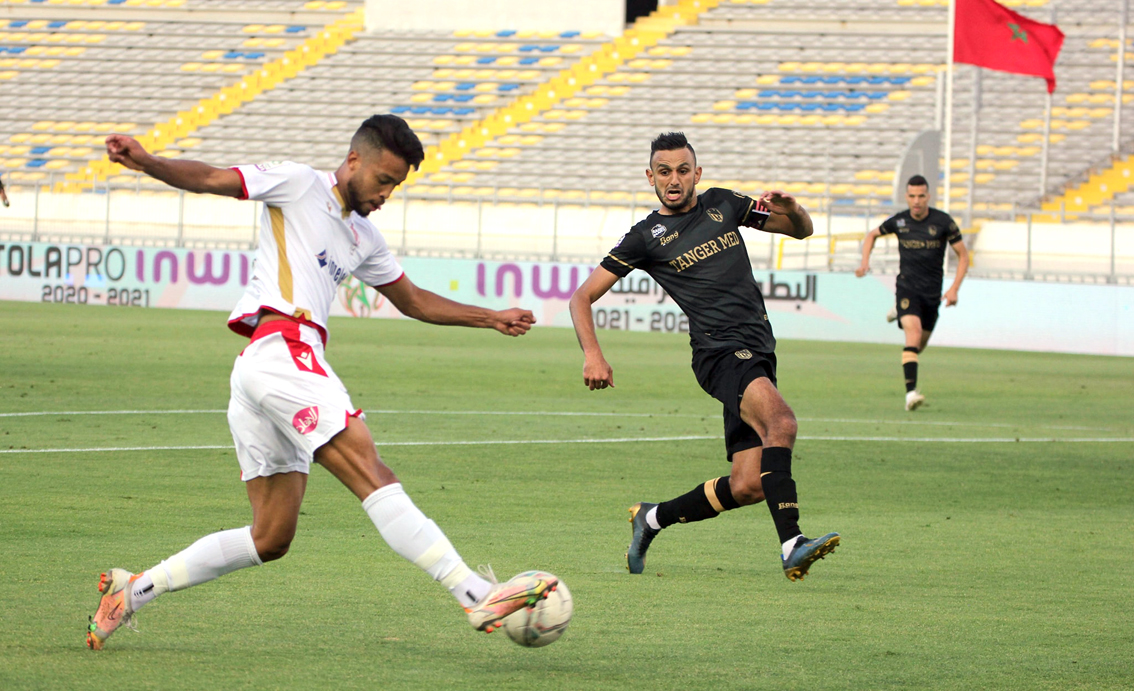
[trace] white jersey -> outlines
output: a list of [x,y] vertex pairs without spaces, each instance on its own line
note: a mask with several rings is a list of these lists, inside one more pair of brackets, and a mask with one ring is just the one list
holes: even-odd
[[388,285],[401,279],[404,273],[382,235],[372,223],[356,213],[347,211],[337,188],[335,174],[313,170],[310,166],[289,162],[234,167],[243,179],[243,198],[265,202],[262,225],[252,279],[229,319],[229,327],[237,333],[251,337],[258,323],[260,310],[266,309],[313,325],[320,331],[323,341],[327,341],[327,320],[339,284],[351,274],[368,286]]

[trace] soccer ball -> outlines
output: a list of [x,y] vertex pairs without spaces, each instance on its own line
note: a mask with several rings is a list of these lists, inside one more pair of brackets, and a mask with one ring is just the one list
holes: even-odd
[[[501,623],[502,629],[511,640],[524,647],[540,647],[548,645],[558,639],[567,629],[573,614],[573,600],[569,590],[563,581],[559,580],[556,589],[532,608],[526,607],[504,618]],[[536,571],[529,571],[520,575],[535,576],[552,576],[546,572]]]

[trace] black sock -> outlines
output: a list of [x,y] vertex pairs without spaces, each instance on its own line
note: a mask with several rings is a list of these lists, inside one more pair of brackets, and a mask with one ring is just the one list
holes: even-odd
[[675,523],[689,523],[714,518],[721,512],[739,507],[731,492],[728,476],[707,481],[690,492],[658,505],[656,516],[659,525],[664,528]]
[[914,391],[917,387],[918,365],[918,357],[919,349],[915,347],[904,347],[902,359],[906,386],[906,392]]
[[781,543],[803,534],[798,525],[799,513],[796,486],[790,472],[792,450],[785,447],[765,447],[762,452],[761,465],[761,479],[764,495]]

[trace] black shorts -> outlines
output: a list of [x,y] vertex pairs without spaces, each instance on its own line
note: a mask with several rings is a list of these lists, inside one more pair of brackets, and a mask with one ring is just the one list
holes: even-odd
[[740,402],[745,390],[752,381],[765,376],[776,385],[776,357],[774,353],[763,353],[750,349],[728,347],[730,348],[694,349],[692,367],[698,382],[704,390],[723,404],[723,417],[727,457],[730,462],[734,453],[763,445],[758,433],[742,420],[740,414]]
[[901,318],[908,315],[920,317],[922,331],[933,331],[938,318],[941,301],[941,294],[934,296],[911,291],[898,287],[896,293],[896,304],[899,318],[898,325],[901,329]]

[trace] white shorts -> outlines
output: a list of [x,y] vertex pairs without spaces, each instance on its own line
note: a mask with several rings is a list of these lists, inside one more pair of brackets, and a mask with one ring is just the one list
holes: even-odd
[[231,394],[228,419],[244,481],[273,474],[296,471],[308,473],[314,452],[346,427],[349,417],[363,417],[360,409],[354,408],[346,389],[324,358],[322,338],[315,328],[288,320],[276,320],[258,328],[248,346],[236,360],[231,377]]

